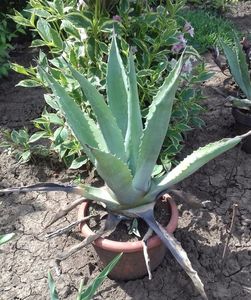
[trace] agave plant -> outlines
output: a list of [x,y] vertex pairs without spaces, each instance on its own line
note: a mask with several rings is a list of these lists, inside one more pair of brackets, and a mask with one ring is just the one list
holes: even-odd
[[221,42],[222,46],[230,68],[230,71],[235,81],[241,90],[245,94],[246,99],[242,99],[230,96],[228,99],[232,104],[235,107],[249,111],[251,111],[251,81],[249,69],[249,52],[247,53],[243,52],[244,44],[242,48],[237,36],[235,34],[235,44],[233,49],[227,45],[222,41]]
[[[105,183],[101,188],[85,185],[77,186],[48,183],[16,188],[8,188],[0,192],[55,191],[61,191],[79,194],[87,199],[101,204],[106,207],[108,214],[107,221],[104,229],[86,239],[67,253],[58,257],[59,261],[64,259],[77,250],[96,239],[108,230],[113,230],[120,221],[121,217],[143,219],[148,225],[159,237],[171,252],[179,263],[191,278],[203,298],[207,299],[203,285],[197,273],[192,267],[186,253],[172,234],[167,233],[165,229],[155,220],[153,211],[156,202],[159,197],[173,186],[193,173],[209,161],[238,144],[245,135],[218,141],[200,148],[187,157],[167,174],[157,178],[152,176],[168,127],[176,92],[183,63],[183,54],[166,79],[153,100],[144,124],[142,118],[138,97],[137,84],[133,55],[129,53],[127,69],[123,64],[115,37],[113,36],[108,59],[107,82],[107,101],[86,78],[69,64],[69,69],[81,88],[92,108],[94,119],[84,113],[63,87],[56,81],[50,73],[41,68],[39,72],[46,80],[55,95],[70,127]],[[79,204],[83,199],[74,201],[71,206],[59,211],[51,223],[63,216],[71,209]]]

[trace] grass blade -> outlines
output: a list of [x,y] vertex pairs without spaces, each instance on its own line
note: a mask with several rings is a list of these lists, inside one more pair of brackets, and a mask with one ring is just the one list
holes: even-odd
[[49,270],[48,275],[48,281],[50,296],[50,300],[59,300],[59,298],[56,288],[55,283],[51,274]]
[[82,289],[79,291],[78,300],[88,300],[92,299],[92,298],[99,287],[103,282],[107,276],[116,265],[120,259],[123,253],[121,253],[115,257],[103,270],[92,282],[88,287],[83,290]]
[[0,235],[0,245],[2,245],[6,243],[12,239],[15,235],[15,233],[8,233],[10,234],[6,234]]

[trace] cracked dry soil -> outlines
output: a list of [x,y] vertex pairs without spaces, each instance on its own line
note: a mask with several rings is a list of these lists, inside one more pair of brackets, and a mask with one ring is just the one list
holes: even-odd
[[[180,214],[178,228],[174,234],[187,252],[192,263],[204,283],[209,299],[225,300],[251,300],[251,156],[241,151],[237,146],[205,166],[181,184],[180,188],[193,194],[202,201],[208,201],[205,208],[191,208],[177,200]],[[77,290],[81,279],[86,283],[99,273],[97,257],[90,245],[62,263],[62,275],[58,276],[55,273],[53,260],[56,254],[79,242],[81,238],[77,230],[68,235],[46,240],[44,227],[51,219],[57,209],[73,200],[72,196],[61,193],[52,193],[46,194],[31,193],[15,195],[0,195],[0,233],[15,232],[17,237],[0,249],[0,300],[39,300],[49,299],[47,284],[47,272],[51,269],[61,299],[71,300],[76,299]],[[144,299],[197,300],[201,299],[189,279],[167,251],[164,262],[153,274],[153,278],[150,282],[147,277],[142,279],[128,282],[116,282],[107,278],[93,299],[139,300]],[[218,91],[226,93],[223,87],[225,78],[208,57],[208,68],[215,72],[215,76],[204,85],[203,89],[209,98],[203,102],[207,109],[203,116],[206,126],[202,129],[195,130],[188,135],[185,147],[180,159],[193,150],[210,142],[226,137],[234,136],[236,132],[230,108],[225,105],[224,99]],[[19,165],[5,153],[0,153],[0,187],[18,186],[45,181],[56,181],[71,182],[75,177],[77,172],[67,171],[61,166],[45,160],[40,160],[24,165]],[[16,99],[15,94],[22,95],[20,88],[18,93],[11,92],[7,99],[0,95],[0,109],[3,102],[10,103],[14,100],[17,111],[29,103],[27,99],[31,96],[30,110],[31,116],[34,102],[36,107],[41,107],[41,90],[33,90],[31,95]],[[52,231],[68,224],[76,218],[77,211],[73,211],[65,218],[58,222],[48,230]],[[11,112],[9,126],[19,126],[25,123],[20,115],[13,116],[12,110],[5,109],[6,116]],[[229,235],[229,231],[234,203],[238,205],[234,221],[233,232]],[[229,243],[224,260],[222,260],[223,250],[229,236]],[[0,82],[0,88],[12,84]],[[28,95],[29,90],[22,90],[23,95]],[[1,115],[1,126],[6,124]],[[18,79],[12,74],[12,82]]]

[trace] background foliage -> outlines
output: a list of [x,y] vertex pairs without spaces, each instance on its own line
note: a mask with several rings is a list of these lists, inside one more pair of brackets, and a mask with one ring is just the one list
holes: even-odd
[[189,42],[195,49],[201,53],[208,51],[208,47],[217,46],[221,48],[219,41],[221,38],[224,42],[229,45],[234,45],[234,40],[233,29],[239,36],[241,34],[236,30],[231,22],[212,12],[207,11],[205,10],[198,9],[194,10],[182,10],[182,16],[190,22],[193,26],[195,30],[195,34],[194,38],[188,37]]
[[[189,34],[185,28],[186,21],[180,17],[180,11],[184,5],[185,1],[176,1],[174,5],[171,0],[157,7],[149,1],[147,6],[141,1],[120,1],[119,5],[115,5],[117,1],[104,1],[100,5],[100,1],[89,1],[89,5],[79,5],[76,0],[55,1],[35,0],[30,0],[23,14],[16,11],[13,20],[18,24],[31,29],[36,35],[32,42],[32,47],[39,47],[49,53],[48,57],[41,51],[37,62],[46,69],[48,62],[52,67],[53,75],[67,90],[83,110],[92,117],[92,112],[77,83],[70,74],[61,70],[67,70],[66,60],[87,77],[104,94],[108,48],[113,27],[118,35],[118,42],[124,59],[126,59],[130,49],[134,52],[136,59],[137,77],[141,106],[146,116],[152,98],[172,68],[172,60],[177,60],[181,52],[175,52],[173,47],[181,43],[180,38],[184,37],[184,48]],[[25,149],[20,142],[17,148],[16,143],[10,135],[9,143],[5,143],[5,148],[14,149],[23,162],[29,160],[34,150],[34,142],[36,150],[40,147],[36,144],[43,138],[49,143],[51,152],[58,154],[59,158],[65,162],[68,167],[77,168],[87,162],[81,147],[72,134],[61,113],[53,96],[48,93],[44,96],[47,106],[40,118],[35,120],[34,124],[38,131],[30,137],[26,135]],[[199,104],[203,97],[200,90],[196,86],[210,76],[205,70],[203,64],[197,64],[195,68],[191,67],[188,73],[184,68],[182,83],[177,93],[170,128],[167,134],[160,160],[163,165],[168,169],[176,154],[181,150],[185,132],[195,126],[203,126],[203,121],[199,118],[202,108]],[[38,74],[36,67],[25,68],[16,64],[12,64],[12,68],[17,72],[27,75],[28,79],[22,81],[18,84],[25,87],[46,86],[45,80]],[[187,47],[187,53],[191,53],[194,59],[199,59],[196,51],[192,47]],[[21,154],[26,151],[25,159]],[[188,61],[188,66],[192,65],[192,61]]]

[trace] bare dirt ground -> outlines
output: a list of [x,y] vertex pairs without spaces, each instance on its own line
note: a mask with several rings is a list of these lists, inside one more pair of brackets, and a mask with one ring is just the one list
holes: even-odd
[[[207,165],[181,184],[181,188],[195,195],[202,201],[208,201],[205,208],[193,209],[177,201],[180,214],[178,228],[175,233],[176,238],[180,241],[205,285],[206,291],[210,300],[246,300],[251,299],[251,157],[236,147]],[[47,271],[52,270],[61,299],[75,300],[78,287],[81,279],[86,283],[99,273],[96,255],[90,245],[62,263],[62,275],[58,276],[54,272],[53,260],[56,254],[76,243],[81,239],[77,231],[69,235],[46,241],[44,228],[58,208],[73,200],[72,196],[61,193],[52,193],[46,194],[31,193],[24,195],[0,195],[0,233],[15,232],[16,236],[11,242],[0,248],[0,300],[26,300],[49,299],[47,284]],[[164,262],[153,274],[153,278],[150,282],[147,277],[142,279],[128,282],[116,282],[107,278],[93,299],[139,300],[144,299],[154,300],[159,299],[182,300],[201,299],[188,278],[169,253],[167,253]],[[208,98],[204,103],[207,109],[203,116],[206,125],[204,129],[194,131],[189,134],[182,157],[199,147],[216,140],[236,135],[231,109],[227,106],[220,92],[226,93],[223,87],[226,77],[220,73],[211,60],[207,58],[207,67],[215,72],[215,76],[204,85],[203,89]],[[0,187],[19,186],[38,182],[51,181],[71,182],[76,176],[77,172],[67,171],[61,166],[55,163],[41,160],[20,166],[6,153],[1,153],[0,158]],[[20,102],[16,102],[16,110],[24,105],[21,99],[31,99],[35,102],[41,95],[41,91],[33,90],[36,96],[29,94],[25,89],[24,96],[20,96]],[[51,231],[70,223],[76,216],[76,211],[50,228]],[[20,119],[16,121],[12,119],[13,109],[5,111],[11,127],[18,125]],[[228,234],[235,203],[237,206],[232,235]],[[15,93],[7,94],[5,98],[0,94],[0,108],[6,98],[11,102]],[[222,258],[224,246],[230,237],[224,262]],[[4,84],[0,81],[0,89],[5,89]],[[36,110],[43,107],[35,104]],[[33,117],[33,106],[29,106]]]

